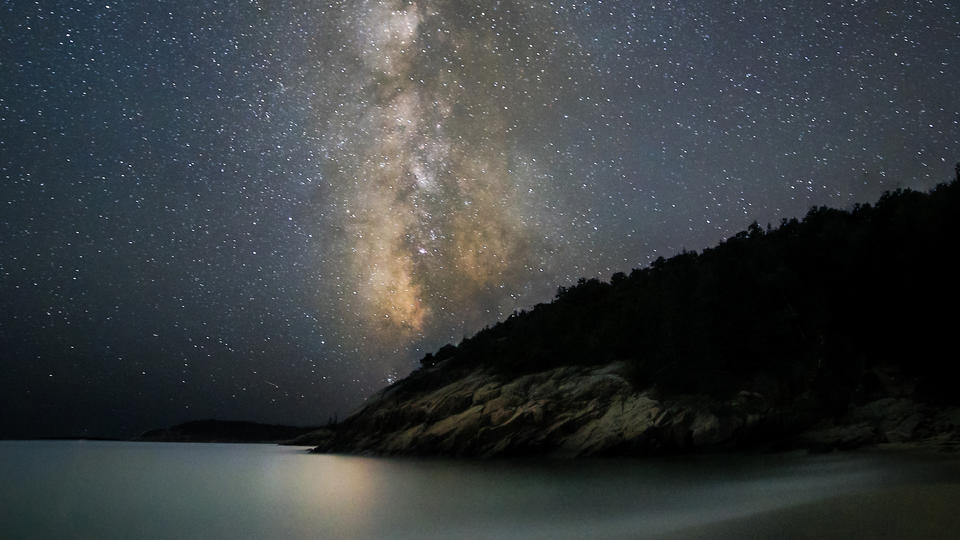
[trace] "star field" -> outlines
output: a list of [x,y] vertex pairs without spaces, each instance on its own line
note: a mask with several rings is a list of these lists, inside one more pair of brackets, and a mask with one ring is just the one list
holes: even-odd
[[0,434],[127,434],[188,419],[211,417],[308,424],[344,415],[370,393],[410,371],[423,354],[551,297],[557,286],[640,266],[683,249],[703,249],[757,222],[803,215],[811,205],[851,206],[898,187],[925,189],[950,178],[960,152],[960,12],[953,2],[460,2],[441,0],[219,2],[12,1],[0,7],[0,405],[5,412]]

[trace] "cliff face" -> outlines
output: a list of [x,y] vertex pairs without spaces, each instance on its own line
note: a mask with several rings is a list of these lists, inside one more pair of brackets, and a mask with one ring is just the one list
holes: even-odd
[[943,446],[956,446],[960,417],[959,408],[930,408],[905,397],[882,397],[851,408],[837,416],[822,416],[814,400],[801,397],[785,407],[756,392],[743,391],[727,401],[703,396],[658,397],[655,391],[635,389],[624,374],[624,365],[617,363],[595,368],[567,366],[525,375],[509,380],[483,370],[471,371],[431,387],[422,380],[443,374],[427,369],[379,393],[369,404],[337,426],[311,433],[298,441],[317,445],[315,452],[373,455],[434,455],[480,457],[543,455],[565,457],[613,455],[634,455],[748,447],[832,449],[849,448],[876,443],[925,441]]

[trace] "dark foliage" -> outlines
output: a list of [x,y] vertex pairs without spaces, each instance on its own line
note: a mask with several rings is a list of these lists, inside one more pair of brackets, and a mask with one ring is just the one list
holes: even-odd
[[885,193],[875,205],[856,205],[850,212],[816,206],[801,220],[784,220],[778,228],[764,230],[755,224],[716,247],[657,260],[649,267],[612,275],[611,283],[581,279],[576,286],[559,288],[554,302],[523,311],[423,360],[425,365],[487,366],[509,375],[565,365],[588,365],[620,360],[627,361],[638,385],[652,385],[669,392],[702,392],[720,396],[749,387],[788,400],[806,393],[839,410],[864,388],[867,373],[887,365],[918,381],[918,391],[928,400],[956,400],[954,386],[960,371],[953,348],[958,306],[958,279],[952,260],[960,237],[960,167],[957,180],[926,193],[903,190]]

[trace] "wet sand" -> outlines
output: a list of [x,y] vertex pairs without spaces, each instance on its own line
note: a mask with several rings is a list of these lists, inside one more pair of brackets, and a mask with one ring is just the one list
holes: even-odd
[[682,540],[754,539],[952,539],[960,538],[960,483],[934,483],[901,486],[851,494],[820,501],[677,531],[660,537]]

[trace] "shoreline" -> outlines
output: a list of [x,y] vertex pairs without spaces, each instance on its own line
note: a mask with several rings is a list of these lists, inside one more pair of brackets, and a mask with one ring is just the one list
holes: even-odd
[[935,482],[871,489],[717,522],[681,529],[653,537],[660,539],[701,540],[731,538],[745,539],[754,538],[804,538],[943,539],[954,538],[960,527],[960,514],[956,509],[956,501],[960,499],[960,482]]

